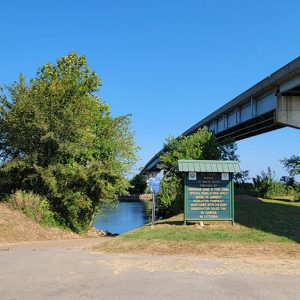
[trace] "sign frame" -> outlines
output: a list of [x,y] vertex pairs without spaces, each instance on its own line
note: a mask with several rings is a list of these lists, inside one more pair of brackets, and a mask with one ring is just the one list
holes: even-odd
[[[188,205],[188,189],[190,185],[188,184],[189,178],[188,172],[185,172],[184,179],[184,225],[186,225],[187,221],[231,221],[233,226],[234,224],[234,189],[233,174],[234,173],[228,172],[229,178],[229,185],[228,183],[229,189],[229,218],[191,218],[187,217]],[[222,179],[222,172],[209,172],[212,173],[219,173],[220,175],[221,181]],[[204,174],[206,172],[196,172],[198,176],[198,173],[202,173]]]

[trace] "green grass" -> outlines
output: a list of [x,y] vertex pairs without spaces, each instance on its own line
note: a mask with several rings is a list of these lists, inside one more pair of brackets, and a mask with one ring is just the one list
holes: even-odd
[[260,201],[247,197],[238,197],[235,203],[235,217],[236,225],[232,226],[227,223],[226,225],[209,225],[202,228],[196,227],[192,224],[184,227],[182,223],[183,216],[179,215],[176,217],[165,220],[157,224],[154,229],[149,226],[145,226],[120,236],[119,239],[125,241],[143,240],[146,241],[156,240],[175,241],[192,241],[197,242],[201,241],[210,242],[222,241],[241,242],[287,242],[292,241],[300,243],[300,203],[287,202],[274,200],[268,200]]
[[144,227],[123,235],[119,237],[124,241],[137,240],[135,239],[146,240],[155,240],[178,241],[193,241],[197,242],[201,241],[206,242],[223,241],[246,242],[280,241],[288,241],[289,239],[283,236],[276,236],[270,233],[265,232],[257,229],[243,229],[245,228],[233,229],[226,227],[221,229],[219,228],[208,228],[200,229],[190,226],[182,226],[174,225],[171,227],[159,227],[159,224],[154,230],[149,226],[144,226]]
[[245,258],[254,257],[260,257],[278,259],[290,259],[299,258],[300,252],[300,203],[296,203],[273,200],[264,200],[260,201],[255,198],[247,196],[238,196],[235,202],[235,225],[231,226],[230,222],[211,222],[203,227],[190,223],[186,226],[183,225],[183,214],[158,222],[153,228],[149,225],[144,226],[117,237],[107,242],[93,247],[93,250],[111,253],[129,253],[151,255],[199,255],[209,257],[241,257]]
[[254,229],[262,231],[269,234],[275,235],[279,237],[285,237],[300,243],[300,203],[275,200],[248,201],[246,197],[237,197],[237,200],[235,204],[236,216],[236,222],[250,229]]

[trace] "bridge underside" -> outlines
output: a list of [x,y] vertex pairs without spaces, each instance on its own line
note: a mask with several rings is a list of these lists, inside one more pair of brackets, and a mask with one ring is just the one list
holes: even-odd
[[296,96],[300,91],[300,86],[281,94],[274,90],[270,93],[258,98],[252,97],[242,105],[236,105],[229,110],[216,117],[200,122],[182,134],[185,135],[189,135],[194,133],[201,128],[205,126],[210,130],[215,132],[217,138],[221,141],[228,139],[232,139],[237,141],[243,139],[274,130],[282,128],[286,126],[300,128],[300,96]]
[[[269,95],[269,106],[266,106],[268,111],[259,115],[256,114],[260,104],[259,101],[264,101],[264,98],[256,102],[252,100],[247,109],[252,112],[251,118],[247,119],[247,116],[243,121],[242,111],[237,109],[234,116],[236,119],[240,118],[241,122],[231,127],[224,128],[229,123],[228,116],[224,115],[223,117],[223,130],[218,131],[218,125],[210,130],[217,131],[216,136],[220,142],[227,139],[231,139],[236,141],[271,131],[288,126],[300,129],[300,96],[294,95],[300,93],[300,87],[296,88],[283,94],[277,96],[273,95]],[[274,96],[274,99],[270,98]]]
[[[274,130],[288,126],[300,129],[300,57],[299,57],[243,93],[220,108],[184,132],[182,135],[187,136],[193,134],[201,128],[205,127],[214,132],[219,141],[233,140],[237,141]],[[163,150],[162,148],[147,164],[141,173],[145,173],[163,168],[159,163],[159,157]]]
[[285,127],[287,125],[280,124],[275,122],[275,112],[271,110],[271,112],[244,122],[236,126],[230,128],[221,132],[216,134],[217,139],[222,142],[228,139],[232,140],[237,141],[257,135],[278,129]]

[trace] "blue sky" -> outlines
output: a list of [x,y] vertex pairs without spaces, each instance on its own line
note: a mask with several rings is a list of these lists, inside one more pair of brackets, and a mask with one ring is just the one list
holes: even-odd
[[[97,71],[103,83],[99,94],[101,98],[110,104],[113,115],[132,113],[133,129],[136,133],[136,142],[141,148],[139,166],[143,165],[161,148],[166,137],[171,134],[176,136],[239,94],[287,63],[300,55],[300,1],[212,1],[141,0],[81,1],[2,1],[0,9],[0,25],[1,31],[0,54],[0,84],[8,84],[15,80],[21,71],[29,78],[35,76],[37,68],[45,63],[54,62],[59,57],[74,51],[86,55],[91,68]],[[286,128],[238,142],[238,151],[243,169],[250,169],[251,175],[255,175],[269,166],[276,171],[277,178],[285,173],[278,160],[293,154],[300,155],[300,130]]]

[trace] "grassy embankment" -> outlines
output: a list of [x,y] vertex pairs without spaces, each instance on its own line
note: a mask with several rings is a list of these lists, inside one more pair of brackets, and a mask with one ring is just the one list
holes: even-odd
[[296,203],[272,200],[264,200],[246,196],[237,196],[235,203],[235,225],[223,222],[206,224],[203,228],[196,224],[191,223],[187,226],[183,226],[183,214],[158,222],[153,229],[148,225],[119,236],[113,240],[95,248],[101,251],[123,253],[128,252],[150,254],[195,254],[221,256],[248,256],[253,254],[257,255],[260,254],[264,256],[273,255],[277,257],[300,257],[300,203]]

